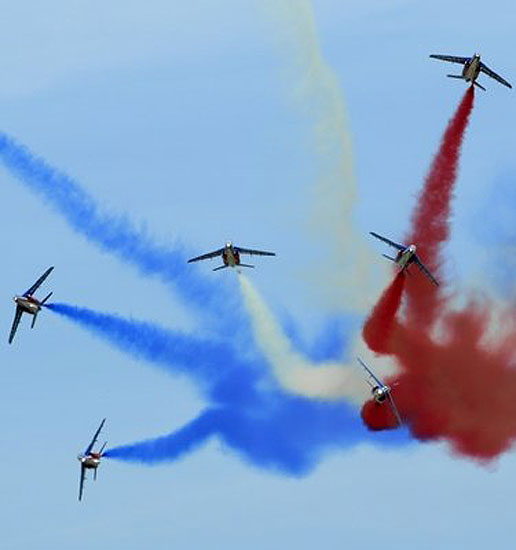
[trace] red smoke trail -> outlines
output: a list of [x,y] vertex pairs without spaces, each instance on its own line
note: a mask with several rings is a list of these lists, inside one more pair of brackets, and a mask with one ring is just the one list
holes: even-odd
[[[456,452],[483,460],[492,459],[510,447],[516,439],[516,320],[513,304],[499,319],[493,319],[492,308],[486,299],[472,299],[462,310],[453,311],[447,297],[417,272],[407,280],[407,303],[401,320],[395,318],[397,308],[391,308],[395,316],[386,318],[389,289],[384,294],[364,328],[365,341],[374,351],[393,354],[401,368],[401,374],[386,383],[396,383],[393,395],[402,416],[414,435],[421,440],[446,439]],[[449,236],[450,203],[456,178],[460,147],[473,105],[474,90],[470,87],[446,131],[412,219],[411,242],[416,242],[420,256],[430,269],[438,274],[441,263],[441,248]],[[394,428],[393,420],[385,408],[370,401],[363,406],[362,415],[370,429]],[[499,328],[487,337],[495,321]]]
[[388,429],[394,429],[398,427],[398,422],[392,409],[384,403],[380,404],[373,400],[369,400],[364,405],[361,412],[361,416],[366,423],[369,429],[373,431],[380,431]]
[[[438,275],[440,270],[442,245],[449,239],[449,226],[454,186],[457,180],[458,162],[463,139],[474,104],[474,89],[472,85],[466,92],[453,117],[450,121],[444,134],[438,151],[433,161],[425,181],[423,189],[417,200],[416,207],[411,219],[411,230],[407,239],[407,244],[415,243],[418,248],[418,254],[430,271]],[[407,287],[407,296],[409,304],[407,311],[407,322],[428,326],[434,321],[441,301],[437,289],[428,287],[428,281],[423,277],[416,276]]]
[[[416,326],[411,330],[400,325],[393,330],[395,354],[402,368],[401,375],[396,377],[393,395],[402,416],[414,435],[420,440],[443,439],[449,441],[456,452],[481,459],[491,459],[508,449],[516,438],[516,383],[515,354],[516,328],[514,318],[506,317],[503,334],[498,333],[495,340],[487,341],[486,334],[492,321],[488,304],[475,301],[461,311],[445,313],[440,321],[442,337],[438,339],[430,336]],[[378,430],[378,418],[372,415],[365,417],[367,423],[371,422]],[[384,427],[391,427],[392,423],[387,421]]]
[[[474,88],[470,87],[465,94],[444,134],[438,151],[432,163],[422,191],[419,196],[411,220],[412,229],[405,244],[417,244],[418,254],[430,270],[437,275],[440,270],[440,251],[449,236],[449,222],[454,185],[456,181],[459,155],[463,139],[473,107],[474,97]],[[363,337],[370,349],[378,353],[388,353],[389,334],[391,330],[394,317],[398,311],[404,286],[399,280],[395,279],[382,296],[364,326]],[[429,285],[428,280],[417,272],[407,286],[409,306],[407,308],[407,322],[427,328],[434,320],[442,299],[436,288]]]
[[372,351],[379,353],[388,354],[389,352],[391,330],[400,305],[406,277],[405,272],[399,272],[393,281],[384,292],[363,328],[363,337],[365,342]]

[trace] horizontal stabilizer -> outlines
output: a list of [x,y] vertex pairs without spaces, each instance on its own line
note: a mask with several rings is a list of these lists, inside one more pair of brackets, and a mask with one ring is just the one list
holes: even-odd
[[252,268],[256,267],[254,265],[244,264],[241,263],[237,265],[240,267],[243,267]]
[[35,313],[32,320],[31,329],[33,329],[36,321],[37,316],[37,312],[36,315]]
[[391,261],[396,262],[396,259],[385,254],[383,254],[381,255]]
[[44,305],[47,300],[52,296],[53,292],[51,292],[42,300],[41,305]]
[[478,82],[474,81],[473,80],[473,84],[484,91],[486,91],[486,88],[479,84]]
[[216,268],[213,269],[213,271],[216,271],[227,268],[229,266],[225,265],[221,265],[223,266],[220,266]]
[[447,77],[452,78],[458,79],[462,79],[464,78],[460,75],[456,75],[448,74]]

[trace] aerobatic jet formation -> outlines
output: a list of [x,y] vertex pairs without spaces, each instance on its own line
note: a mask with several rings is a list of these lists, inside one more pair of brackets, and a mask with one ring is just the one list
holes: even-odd
[[34,297],[34,293],[42,284],[55,267],[50,267],[25,293],[20,296],[16,296],[13,298],[16,305],[16,311],[8,341],[11,345],[15,335],[23,313],[26,313],[33,316],[31,328],[34,328],[37,316],[42,307],[52,294],[51,292],[41,301],[40,301]]
[[83,493],[84,482],[86,478],[86,472],[88,469],[92,469],[94,473],[94,481],[97,477],[97,470],[100,464],[103,452],[107,442],[103,444],[99,452],[93,452],[93,448],[97,441],[106,419],[104,418],[94,435],[90,443],[84,452],[84,453],[77,455],[81,465],[79,492],[78,500],[81,501]]
[[439,283],[420,259],[416,253],[416,245],[412,244],[408,246],[397,243],[374,232],[369,233],[376,238],[397,249],[398,251],[397,255],[393,257],[383,254],[384,257],[397,264],[401,271],[405,271],[411,264],[415,264],[420,270],[434,285],[438,286]]
[[511,84],[484,64],[481,60],[479,54],[475,54],[471,57],[463,57],[447,55],[431,54],[430,57],[438,60],[461,64],[463,65],[462,75],[447,74],[447,76],[451,78],[462,79],[480,88],[485,91],[486,89],[476,81],[481,72],[496,80],[503,85],[509,88],[512,88]]
[[275,253],[235,246],[230,240],[224,247],[212,252],[204,254],[188,260],[188,263],[195,262],[202,260],[211,259],[220,256],[222,257],[223,265],[220,266],[213,269],[214,272],[229,267],[244,267],[253,268],[256,266],[247,264],[241,263],[240,256],[242,254],[265,256],[275,256]]
[[361,366],[365,369],[368,374],[367,382],[371,387],[371,392],[374,399],[378,404],[384,404],[387,400],[390,406],[399,426],[403,424],[391,393],[393,389],[381,382],[376,376],[358,356],[357,359]]

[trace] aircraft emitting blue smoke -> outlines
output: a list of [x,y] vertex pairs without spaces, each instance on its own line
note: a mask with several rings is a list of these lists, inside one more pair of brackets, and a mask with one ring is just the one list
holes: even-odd
[[49,304],[48,308],[82,326],[120,350],[133,356],[160,366],[171,373],[186,374],[192,378],[210,403],[206,410],[185,426],[168,435],[106,450],[105,456],[127,461],[154,464],[177,460],[213,438],[218,438],[254,465],[297,476],[305,474],[313,468],[327,451],[367,442],[390,446],[406,445],[411,441],[405,430],[378,434],[369,431],[363,424],[353,408],[344,402],[328,402],[291,395],[281,391],[269,374],[269,370],[261,358],[251,356],[244,359],[223,342],[210,341],[175,331],[168,330],[151,323],[125,319],[121,317],[65,304]]
[[139,272],[146,276],[155,276],[168,285],[171,285],[190,306],[196,306],[205,316],[218,318],[215,326],[220,330],[224,328],[224,312],[231,308],[233,318],[239,312],[239,306],[229,288],[219,279],[205,278],[199,275],[198,268],[187,264],[188,256],[184,247],[178,244],[171,248],[159,245],[151,239],[144,229],[137,229],[127,216],[113,214],[103,211],[91,196],[87,194],[77,182],[67,175],[59,171],[31,153],[27,148],[0,131],[0,160],[10,173],[18,178],[24,185],[44,199],[66,222],[70,227],[106,252],[113,254],[123,261],[138,268]]
[[[170,372],[190,376],[210,402],[205,411],[178,431],[163,437],[110,449],[105,455],[114,458],[151,464],[176,460],[214,437],[219,438],[253,464],[296,475],[307,473],[320,459],[324,451],[333,448],[344,448],[366,441],[389,445],[407,444],[409,440],[406,432],[374,434],[365,429],[354,409],[343,402],[331,403],[289,395],[279,389],[263,359],[254,355],[243,358],[235,349],[222,341],[206,340],[176,331],[167,330],[154,324],[136,321],[64,304],[49,304],[48,308],[78,323],[125,353],[160,366]],[[221,283],[199,277],[194,269],[186,263],[187,256],[183,247],[165,248],[154,243],[144,231],[140,231],[125,217],[103,212],[91,197],[72,179],[53,168],[4,134],[0,133],[0,159],[6,168],[31,190],[39,195],[64,218],[70,227],[104,250],[137,267],[142,274],[157,277],[177,290],[185,301],[196,306],[203,316],[210,318],[216,315],[219,334],[228,329],[235,330],[235,314],[239,311],[235,299]],[[223,322],[225,311],[231,311],[230,323]]]

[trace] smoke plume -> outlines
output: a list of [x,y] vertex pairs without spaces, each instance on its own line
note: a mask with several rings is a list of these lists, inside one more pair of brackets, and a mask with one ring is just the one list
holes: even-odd
[[261,358],[237,355],[224,341],[216,342],[165,329],[154,324],[133,320],[70,305],[50,303],[48,308],[85,328],[123,352],[161,367],[170,373],[188,376],[196,385],[209,404],[206,410],[185,426],[171,434],[106,450],[105,456],[122,460],[151,464],[174,461],[193,451],[215,436],[252,464],[292,475],[304,475],[314,467],[327,452],[348,448],[363,442],[391,446],[405,445],[411,441],[407,433],[371,434],[361,422],[356,409],[343,401],[326,402],[288,394],[281,390],[270,376],[268,367]]
[[[513,303],[499,313],[487,297],[471,295],[464,308],[455,309],[442,287],[435,289],[421,276],[416,275],[406,280],[408,299],[402,315],[389,319],[391,330],[380,352],[392,354],[401,368],[400,374],[387,382],[396,384],[393,394],[401,414],[414,436],[421,440],[446,440],[455,452],[481,460],[492,459],[508,449],[516,440],[516,351],[514,347],[516,328]],[[421,244],[421,259],[440,276],[442,246],[448,240],[452,198],[457,175],[460,148],[473,106],[474,90],[470,87],[447,129],[420,196],[412,220],[411,241]],[[372,429],[393,427],[383,407],[374,407],[368,402],[362,410],[363,418]],[[380,321],[373,315],[365,326],[364,333],[372,332],[371,327]]]

